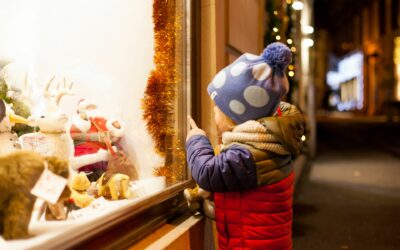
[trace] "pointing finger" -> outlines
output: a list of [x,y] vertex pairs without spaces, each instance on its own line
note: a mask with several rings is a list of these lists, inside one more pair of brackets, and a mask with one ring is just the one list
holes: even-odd
[[188,117],[188,121],[192,129],[193,128],[198,128],[197,124],[196,123],[189,114]]

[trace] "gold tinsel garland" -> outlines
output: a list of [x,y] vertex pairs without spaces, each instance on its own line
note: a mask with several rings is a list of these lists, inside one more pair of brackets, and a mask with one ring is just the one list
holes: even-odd
[[154,39],[155,37],[155,51],[154,58],[155,68],[150,74],[142,103],[142,107],[144,111],[143,117],[147,124],[147,130],[152,137],[155,144],[156,152],[165,158],[165,166],[156,167],[152,173],[157,176],[166,176],[167,184],[172,184],[182,179],[184,163],[185,159],[183,150],[178,146],[179,142],[174,137],[174,110],[175,92],[177,80],[175,54],[175,43],[177,26],[176,23],[176,0],[154,0],[153,5]]
[[167,137],[173,136],[173,128],[169,120],[173,113],[173,103],[175,95],[174,89],[175,81],[175,4],[175,0],[170,1],[162,0],[154,0],[153,5],[153,18],[154,26],[155,48],[154,60],[155,68],[150,74],[145,92],[145,95],[142,104],[144,112],[143,116],[147,124],[147,128],[155,143],[156,151],[163,156],[165,156],[166,150],[166,143]]

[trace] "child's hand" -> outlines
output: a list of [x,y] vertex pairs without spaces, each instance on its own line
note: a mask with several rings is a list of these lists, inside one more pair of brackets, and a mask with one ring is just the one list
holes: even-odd
[[191,129],[188,133],[186,139],[187,142],[192,136],[198,135],[202,135],[205,136],[206,134],[202,129],[198,128],[198,127],[194,120],[188,114],[188,121],[190,125]]

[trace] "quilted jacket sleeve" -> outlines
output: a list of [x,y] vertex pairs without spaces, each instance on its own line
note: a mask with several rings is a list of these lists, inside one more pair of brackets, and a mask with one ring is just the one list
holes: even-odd
[[233,145],[226,149],[218,155],[214,155],[214,151],[207,137],[199,135],[191,137],[186,144],[187,161],[192,173],[192,176],[201,188],[213,192],[242,191],[257,187],[257,182],[256,167],[250,151],[238,145]]

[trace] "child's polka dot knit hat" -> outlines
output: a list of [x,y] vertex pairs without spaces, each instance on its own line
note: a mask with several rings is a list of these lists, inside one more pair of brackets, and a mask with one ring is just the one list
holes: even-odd
[[284,72],[287,66],[291,61],[291,53],[288,47],[281,43],[278,42],[268,45],[260,56],[245,53],[232,63],[219,72],[208,86],[208,93],[216,105],[229,117],[236,123],[239,124],[249,120],[253,120],[272,115],[276,110],[282,97],[287,93],[289,84]]

